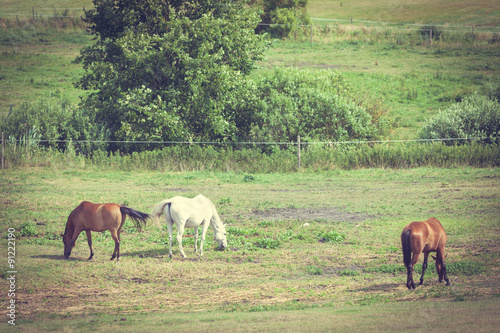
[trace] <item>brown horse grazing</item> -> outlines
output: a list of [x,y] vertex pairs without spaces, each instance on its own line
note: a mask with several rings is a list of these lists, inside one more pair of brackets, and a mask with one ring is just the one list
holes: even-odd
[[66,226],[65,233],[60,235],[63,237],[64,249],[64,256],[68,259],[79,235],[82,231],[86,232],[89,248],[90,246],[90,256],[88,260],[92,259],[94,254],[92,248],[91,231],[103,232],[109,230],[115,243],[115,249],[111,259],[112,260],[116,257],[119,261],[119,253],[120,233],[125,221],[127,215],[135,222],[137,229],[141,229],[141,222],[145,224],[150,215],[130,208],[113,203],[101,204],[95,204],[90,202],[84,201],[72,211],[68,218]]
[[447,241],[447,236],[440,222],[435,218],[431,218],[426,221],[420,222],[413,222],[404,227],[401,236],[402,247],[403,251],[404,263],[407,268],[407,287],[410,289],[415,289],[413,278],[413,267],[418,261],[420,253],[424,253],[424,262],[422,268],[422,274],[420,280],[420,285],[423,285],[424,276],[427,266],[428,257],[430,252],[436,252],[438,256],[434,257],[436,263],[436,267],[439,278],[439,282],[443,282],[443,278],[447,282],[447,286],[451,285],[446,273],[445,258],[445,245]]

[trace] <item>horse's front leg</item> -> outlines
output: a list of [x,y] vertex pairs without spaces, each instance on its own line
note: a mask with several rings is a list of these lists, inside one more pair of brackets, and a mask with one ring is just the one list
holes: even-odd
[[197,248],[198,234],[198,227],[194,227],[194,251],[195,253],[199,250]]
[[116,230],[110,230],[111,234],[112,237],[115,243],[115,248],[112,256],[110,260],[114,260],[116,258],[118,262],[119,260],[119,248],[120,242],[119,237]]
[[91,260],[92,259],[94,255],[93,251],[92,246],[91,231],[90,230],[86,230],[86,234],[88,242],[88,243],[90,250],[90,255],[88,259],[89,260]]
[[208,221],[204,221],[202,224],[202,232],[200,246],[200,257],[204,256],[203,255],[204,242],[205,240],[207,231],[210,224],[210,222]]
[[[451,284],[449,278],[447,277],[446,266],[444,261],[445,255],[444,248],[440,248],[437,252],[437,257],[433,259],[437,260],[436,261],[436,266],[438,269],[439,282],[443,282],[443,277],[446,282],[446,286],[450,286]],[[440,269],[437,267],[440,266]]]
[[428,264],[428,261],[429,253],[424,253],[424,262],[422,268],[422,273],[420,279],[420,285],[423,285],[424,278],[425,272],[427,268]]
[[451,283],[448,277],[447,278],[446,266],[444,262],[444,259],[442,262],[442,273],[444,277],[444,279],[446,282],[446,286],[451,286]]

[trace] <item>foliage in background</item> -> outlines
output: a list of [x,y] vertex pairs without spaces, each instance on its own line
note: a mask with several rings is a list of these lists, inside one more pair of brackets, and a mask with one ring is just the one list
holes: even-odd
[[[498,143],[500,139],[500,103],[485,96],[475,94],[465,98],[462,102],[455,104],[448,109],[440,113],[427,122],[420,132],[420,137],[424,139],[443,139],[464,138],[480,142],[487,144]],[[463,144],[469,142],[469,140],[459,140],[456,143]],[[445,141],[450,145],[456,144],[454,141]]]
[[[76,142],[76,149],[77,153],[88,154],[97,149],[107,148],[107,144],[101,141],[108,140],[108,133],[100,124],[95,122],[94,115],[84,109],[76,109],[62,97],[56,93],[47,93],[41,97],[31,102],[25,102],[17,108],[13,109],[9,115],[0,122],[0,130],[7,134],[12,142],[23,142],[23,138],[29,137],[31,142],[46,148],[52,148],[64,150],[70,147],[72,141],[87,141],[85,142]],[[37,134],[35,138],[33,135],[25,135],[35,131]]]
[[[267,45],[262,36],[255,35],[254,29],[258,22],[258,16],[240,1],[220,1],[216,2],[200,1],[190,2],[166,1],[127,1],[103,0],[97,2],[95,8],[86,12],[86,19],[97,38],[95,44],[83,50],[78,60],[82,62],[86,73],[80,81],[78,87],[92,92],[83,102],[86,109],[95,110],[97,121],[103,123],[115,140],[196,141],[201,140],[232,141],[247,134],[253,117],[253,104],[259,102],[253,97],[251,84],[244,77],[253,70],[255,61],[259,60]],[[114,146],[123,150],[133,149],[125,146]]]
[[260,25],[255,29],[257,33],[265,32],[276,38],[284,38],[289,37],[290,33],[295,30],[297,25],[308,25],[310,22],[306,10],[308,0],[288,0],[284,1],[280,0],[259,0],[255,2],[258,8],[262,8],[261,21]]
[[270,74],[265,76],[257,81],[259,97],[263,103],[263,107],[257,115],[257,119],[253,131],[256,141],[279,142],[295,142],[299,134],[304,140],[327,141],[338,141],[361,140],[378,138],[386,127],[378,126],[384,122],[379,118],[375,119],[365,108],[355,103],[355,95],[343,76],[338,71],[330,71],[314,72],[292,68],[277,68]]

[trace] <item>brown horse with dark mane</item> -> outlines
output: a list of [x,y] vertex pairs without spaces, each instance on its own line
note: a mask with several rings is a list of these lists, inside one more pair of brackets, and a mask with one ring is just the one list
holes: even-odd
[[92,248],[91,231],[103,232],[109,230],[115,243],[115,248],[111,260],[115,258],[119,261],[119,253],[120,233],[125,221],[127,215],[132,219],[139,230],[141,229],[141,223],[145,224],[150,215],[145,213],[140,212],[131,208],[112,203],[100,204],[95,204],[90,202],[84,201],[72,211],[68,218],[66,226],[65,232],[62,236],[64,245],[64,256],[68,259],[79,235],[82,231],[86,232],[89,248],[90,246],[90,256],[88,260],[92,259],[94,255]]
[[420,253],[424,253],[424,262],[422,268],[422,274],[420,280],[420,285],[423,285],[424,276],[427,266],[428,257],[430,252],[437,252],[436,257],[432,256],[436,263],[435,263],[440,283],[445,279],[447,287],[451,285],[446,272],[446,266],[444,261],[445,257],[445,245],[447,241],[447,236],[440,222],[435,218],[431,218],[426,221],[420,222],[413,222],[404,227],[401,236],[402,247],[403,251],[404,263],[407,268],[407,287],[410,289],[415,289],[413,277],[413,270],[414,266],[418,261]]

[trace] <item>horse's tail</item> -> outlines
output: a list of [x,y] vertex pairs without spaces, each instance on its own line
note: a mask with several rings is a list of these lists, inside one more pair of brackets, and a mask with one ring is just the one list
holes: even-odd
[[121,205],[120,210],[123,215],[127,215],[133,220],[137,228],[140,232],[141,228],[141,224],[142,222],[145,226],[146,225],[146,221],[151,217],[149,214],[138,211],[128,207],[122,206]]
[[154,207],[151,212],[151,215],[155,217],[158,217],[163,213],[165,205],[169,204],[171,203],[170,199],[166,199],[161,202]]
[[401,237],[403,256],[403,258],[405,266],[409,266],[411,262],[411,250],[410,239],[411,231],[410,229],[406,229],[402,232]]

